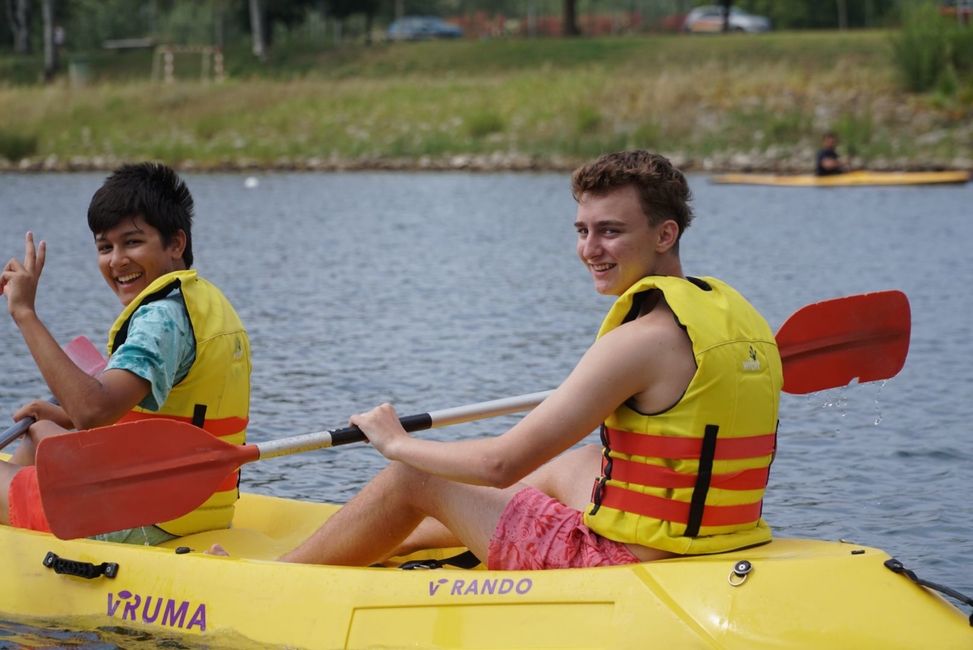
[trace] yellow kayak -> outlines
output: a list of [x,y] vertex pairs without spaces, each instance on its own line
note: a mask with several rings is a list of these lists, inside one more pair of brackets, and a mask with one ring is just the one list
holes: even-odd
[[735,173],[718,175],[711,177],[711,182],[719,184],[740,184],[797,187],[823,187],[879,185],[884,186],[936,184],[961,184],[969,181],[971,175],[966,171],[903,172],[854,171],[846,173],[828,176],[817,176],[812,174],[790,175]]
[[[890,557],[882,551],[851,543],[787,539],[736,552],[607,568],[508,572],[447,568],[419,570],[292,565],[271,560],[308,535],[339,506],[244,494],[239,502],[234,528],[176,539],[158,548],[84,540],[62,541],[50,535],[0,526],[0,552],[5,574],[0,586],[0,616],[41,626],[52,623],[74,629],[133,629],[160,638],[191,636],[185,642],[213,647],[364,648],[602,648],[642,650],[649,648],[718,648],[723,649],[802,648],[973,649],[973,631],[966,615],[943,598],[883,566]],[[225,546],[233,557],[215,557],[200,553],[215,541]],[[442,558],[459,551],[449,548],[432,555]]]

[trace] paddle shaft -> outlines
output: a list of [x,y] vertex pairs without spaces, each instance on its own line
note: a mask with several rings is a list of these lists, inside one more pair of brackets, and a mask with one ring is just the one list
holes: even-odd
[[[406,431],[413,432],[495,417],[530,410],[542,402],[553,390],[544,391],[407,416],[401,417],[400,422]],[[357,427],[351,426],[345,428],[304,434],[255,444],[261,459],[271,458],[324,448],[365,441],[367,436]]]
[[[19,420],[0,435],[0,449],[4,448],[25,433],[36,420],[31,416]],[[56,403],[56,400],[51,400],[52,403]]]
[[[234,445],[188,423],[163,418],[135,421],[47,438],[38,445],[36,465],[43,507],[53,532],[63,540],[174,519],[200,506],[241,466],[252,461],[366,440],[365,436],[355,427],[289,437],[257,444]],[[794,314],[782,325],[776,336],[783,368],[784,392],[800,394],[846,385],[857,378],[859,382],[887,379],[897,374],[904,364],[908,350],[911,322],[908,301],[902,292],[888,291],[831,300],[806,306]],[[401,421],[407,430],[415,431],[529,410],[551,393],[547,391],[403,417]]]
[[[86,337],[78,336],[63,347],[67,356],[87,374],[92,376],[103,370],[106,363],[101,354]],[[19,420],[0,435],[0,450],[1,450],[24,434],[36,420],[31,416]],[[60,403],[54,398],[50,398],[49,403],[56,405]]]

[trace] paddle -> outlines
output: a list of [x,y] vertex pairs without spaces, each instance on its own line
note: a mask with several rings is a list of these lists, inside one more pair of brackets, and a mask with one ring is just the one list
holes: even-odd
[[[83,336],[78,336],[62,347],[71,360],[88,375],[94,376],[101,372],[107,364],[105,360],[89,339]],[[0,450],[5,447],[25,433],[35,420],[32,416],[19,420],[0,435]],[[50,403],[57,404],[57,400],[52,398]]]
[[[44,439],[37,449],[37,470],[44,510],[56,536],[66,539],[169,520],[197,508],[230,473],[252,461],[366,440],[361,431],[352,427],[239,446],[223,442],[197,427],[172,420],[155,419],[104,427]],[[846,385],[856,377],[865,382],[894,376],[904,364],[910,336],[910,311],[906,296],[899,291],[887,291],[831,300],[803,307],[786,321],[777,336],[784,367],[785,391],[799,393]],[[547,391],[400,418],[405,430],[417,431],[532,409],[551,393]]]

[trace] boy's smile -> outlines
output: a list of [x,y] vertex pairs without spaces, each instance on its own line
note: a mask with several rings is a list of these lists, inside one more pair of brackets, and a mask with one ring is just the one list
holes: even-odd
[[185,234],[180,229],[172,238],[168,245],[164,244],[160,232],[139,216],[121,220],[115,227],[95,236],[99,268],[106,281],[119,298],[123,305],[127,305],[152,282],[166,273],[186,269],[182,257],[186,242]]

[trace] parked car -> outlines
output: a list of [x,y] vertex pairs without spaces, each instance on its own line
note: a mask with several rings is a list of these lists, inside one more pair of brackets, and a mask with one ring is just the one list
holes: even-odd
[[459,38],[463,36],[463,30],[458,26],[447,22],[441,18],[433,16],[406,16],[392,22],[387,31],[388,40],[422,40],[440,38]]
[[[724,7],[713,5],[695,7],[687,15],[683,24],[683,30],[687,32],[700,33],[714,33],[723,31],[724,15]],[[771,30],[771,21],[767,17],[750,14],[736,7],[731,7],[729,18],[729,31],[738,32],[764,32]]]

